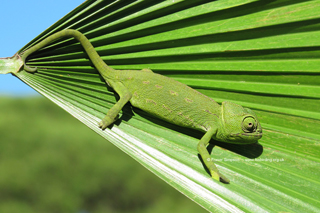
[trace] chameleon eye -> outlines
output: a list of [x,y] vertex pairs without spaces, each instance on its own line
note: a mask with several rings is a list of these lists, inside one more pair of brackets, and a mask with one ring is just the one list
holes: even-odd
[[246,132],[253,132],[256,128],[256,120],[252,117],[248,117],[244,118],[244,119],[242,123],[242,129]]

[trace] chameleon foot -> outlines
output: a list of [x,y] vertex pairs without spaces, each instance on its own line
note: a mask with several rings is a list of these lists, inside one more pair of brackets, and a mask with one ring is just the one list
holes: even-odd
[[99,128],[101,128],[103,130],[107,128],[110,124],[108,125],[109,124],[104,122],[106,121],[102,120],[97,124],[99,124]]
[[223,183],[228,183],[230,182],[228,178],[227,178],[219,172],[217,168],[214,166],[212,166],[210,170],[211,177],[214,179]]
[[224,183],[228,184],[230,181],[230,180],[223,175],[219,173],[213,172],[211,172],[211,177],[216,180],[221,182]]
[[105,129],[113,123],[119,118],[119,116],[118,114],[115,118],[111,118],[108,116],[107,116],[100,121],[99,124],[99,129],[100,127],[103,131]]
[[214,171],[211,171],[211,177],[216,180],[219,181],[220,179],[220,177],[218,173]]

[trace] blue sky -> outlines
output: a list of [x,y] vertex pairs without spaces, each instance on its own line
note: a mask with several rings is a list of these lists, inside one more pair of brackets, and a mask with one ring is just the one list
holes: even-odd
[[[86,0],[11,0],[5,0],[1,2],[0,22],[1,27],[0,34],[0,58],[13,56],[17,51],[34,38],[61,18],[85,1]],[[4,75],[0,74],[0,95],[22,96],[37,95],[38,93],[18,79],[10,74]]]

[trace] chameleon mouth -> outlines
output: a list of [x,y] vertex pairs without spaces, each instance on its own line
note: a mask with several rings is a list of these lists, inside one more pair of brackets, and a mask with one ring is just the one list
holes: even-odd
[[[256,133],[241,133],[241,135],[252,137],[262,138],[260,137],[262,137],[262,133],[258,132],[254,132]],[[238,134],[232,134],[232,135],[236,136],[234,135],[240,135]]]
[[[242,133],[230,134],[231,137],[234,138],[235,141],[241,141],[241,143],[248,143],[248,144],[253,142],[254,141],[258,141],[262,136],[263,135],[261,130],[257,130],[257,131],[249,133]],[[236,139],[237,138],[239,139]]]

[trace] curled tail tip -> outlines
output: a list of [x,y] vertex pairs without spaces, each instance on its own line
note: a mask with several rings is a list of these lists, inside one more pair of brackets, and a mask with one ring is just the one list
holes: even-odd
[[30,67],[25,64],[24,63],[24,68],[23,69],[28,72],[36,72],[37,71],[37,67]]
[[22,58],[23,64],[23,69],[28,72],[36,72],[37,71],[37,67],[30,67],[26,65],[26,56],[22,55],[21,60]]

